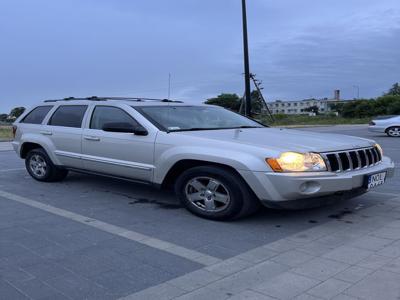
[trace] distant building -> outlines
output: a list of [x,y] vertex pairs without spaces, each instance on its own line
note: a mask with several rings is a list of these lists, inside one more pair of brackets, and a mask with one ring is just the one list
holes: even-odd
[[322,99],[306,99],[298,101],[287,101],[277,100],[273,102],[268,102],[267,104],[270,110],[274,114],[310,114],[310,112],[306,109],[314,106],[318,107],[320,113],[326,113],[331,112],[331,104],[341,103],[346,100],[340,100],[340,90],[334,90],[334,99],[330,99],[326,98]]

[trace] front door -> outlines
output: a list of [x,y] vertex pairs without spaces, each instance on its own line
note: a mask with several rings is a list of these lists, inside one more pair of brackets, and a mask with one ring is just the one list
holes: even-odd
[[120,107],[101,105],[96,105],[93,110],[91,119],[88,128],[84,128],[82,143],[82,156],[84,167],[87,170],[103,174],[107,174],[142,181],[151,182],[153,173],[154,147],[156,132],[149,132],[147,136],[141,136],[131,133],[103,131],[105,125],[114,123],[128,123],[133,127],[137,127],[139,124],[130,114]]

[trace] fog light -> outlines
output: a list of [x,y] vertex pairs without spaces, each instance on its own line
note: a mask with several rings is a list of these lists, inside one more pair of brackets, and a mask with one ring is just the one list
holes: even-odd
[[304,194],[312,194],[317,192],[320,190],[321,186],[318,182],[312,181],[308,181],[303,183],[300,185],[300,192]]

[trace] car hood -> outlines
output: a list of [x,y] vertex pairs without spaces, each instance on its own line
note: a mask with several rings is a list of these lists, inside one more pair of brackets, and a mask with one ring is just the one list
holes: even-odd
[[181,134],[211,140],[223,141],[256,146],[264,148],[268,148],[279,151],[317,152],[323,152],[345,150],[366,147],[373,145],[374,141],[346,135],[321,133],[311,132],[298,130],[279,128],[251,128],[247,129],[235,129],[209,130],[178,132]]

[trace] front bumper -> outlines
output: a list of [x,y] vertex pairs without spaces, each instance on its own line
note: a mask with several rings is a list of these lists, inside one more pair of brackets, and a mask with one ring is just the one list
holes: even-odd
[[385,133],[386,127],[387,126],[373,125],[375,126],[369,126],[368,129],[370,132],[382,133]]
[[376,165],[361,169],[338,173],[331,172],[287,173],[259,172],[240,172],[257,196],[265,205],[269,206],[273,202],[284,202],[310,198],[315,198],[338,194],[359,194],[367,190],[363,187],[366,175],[382,172],[387,172],[386,178],[388,179],[394,175],[394,164],[389,157],[383,157],[382,162]]

